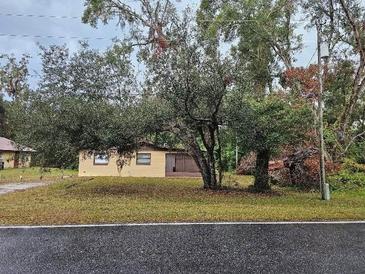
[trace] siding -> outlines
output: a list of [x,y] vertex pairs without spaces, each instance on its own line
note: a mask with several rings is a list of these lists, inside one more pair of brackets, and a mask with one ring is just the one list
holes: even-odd
[[31,155],[33,154],[29,153],[21,152],[20,155],[19,163],[19,167],[22,168],[26,167],[26,168],[31,166]]
[[14,168],[14,163],[15,153],[13,152],[0,152],[0,156],[2,157],[0,157],[4,162],[4,167],[5,169],[10,168]]
[[86,151],[81,151],[79,155],[79,177],[90,176],[109,176],[132,177],[165,177],[165,154],[168,152],[150,149],[146,148],[147,149],[142,149],[137,153],[151,153],[151,165],[136,165],[136,154],[133,154],[132,158],[124,166],[121,170],[118,170],[117,162],[119,158],[117,154],[113,153],[110,156],[108,165],[94,165],[94,155],[90,154]]
[[[9,151],[0,151],[0,160],[1,158],[4,162],[4,167],[5,169],[10,168],[14,168],[15,158],[15,152]],[[29,153],[22,153],[20,154],[19,163],[19,167],[30,167],[31,159],[31,154]]]

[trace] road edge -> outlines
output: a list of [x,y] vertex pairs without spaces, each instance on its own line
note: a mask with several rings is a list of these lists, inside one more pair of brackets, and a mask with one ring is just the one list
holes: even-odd
[[198,225],[202,226],[209,225],[331,225],[354,224],[365,224],[365,219],[360,221],[289,221],[267,222],[265,221],[261,222],[257,221],[258,222],[187,222],[165,223],[132,223],[110,224],[75,224],[53,225],[0,225],[0,229],[28,229],[51,228],[49,229],[58,228],[82,228],[105,227],[131,227],[154,226],[193,226]]

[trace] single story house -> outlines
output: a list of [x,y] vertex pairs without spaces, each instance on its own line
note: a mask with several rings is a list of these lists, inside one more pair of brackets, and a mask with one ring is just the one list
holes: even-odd
[[79,176],[83,177],[98,176],[142,177],[200,177],[201,175],[198,167],[193,159],[185,150],[179,149],[170,149],[156,146],[149,144],[147,144],[142,146],[139,150],[133,153],[129,156],[121,156],[114,150],[110,150],[107,152],[100,152],[84,150],[79,152]]
[[14,168],[29,167],[31,163],[31,155],[34,150],[28,147],[21,145],[15,143],[15,142],[3,137],[0,137],[0,169]]

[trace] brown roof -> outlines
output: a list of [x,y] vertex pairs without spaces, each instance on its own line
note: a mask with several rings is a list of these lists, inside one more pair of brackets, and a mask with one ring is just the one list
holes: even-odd
[[0,151],[15,151],[30,152],[34,152],[34,150],[28,147],[21,145],[17,144],[13,141],[3,137],[0,137]]

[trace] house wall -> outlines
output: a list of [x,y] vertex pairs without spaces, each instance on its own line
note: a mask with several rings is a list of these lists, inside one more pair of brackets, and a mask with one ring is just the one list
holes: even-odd
[[[11,151],[0,151],[0,160],[1,158],[4,162],[4,168],[6,169],[10,168],[14,168],[15,162],[15,152]],[[19,168],[26,167],[30,167],[31,161],[31,153],[20,153],[18,165]]]
[[31,166],[31,153],[20,153],[19,164],[18,168],[26,168]]
[[109,159],[109,163],[106,165],[94,165],[94,155],[85,151],[81,151],[79,155],[79,177],[90,176],[110,176],[133,177],[165,177],[165,156],[167,152],[155,150],[151,148],[146,148],[138,151],[138,153],[151,153],[151,165],[136,165],[136,152],[132,157],[123,167],[122,170],[118,169],[117,160],[118,162],[119,156],[115,153],[111,153]]
[[14,152],[4,152],[0,151],[0,160],[1,158],[4,162],[4,167],[5,169],[10,168],[14,168],[14,164],[15,154]]

